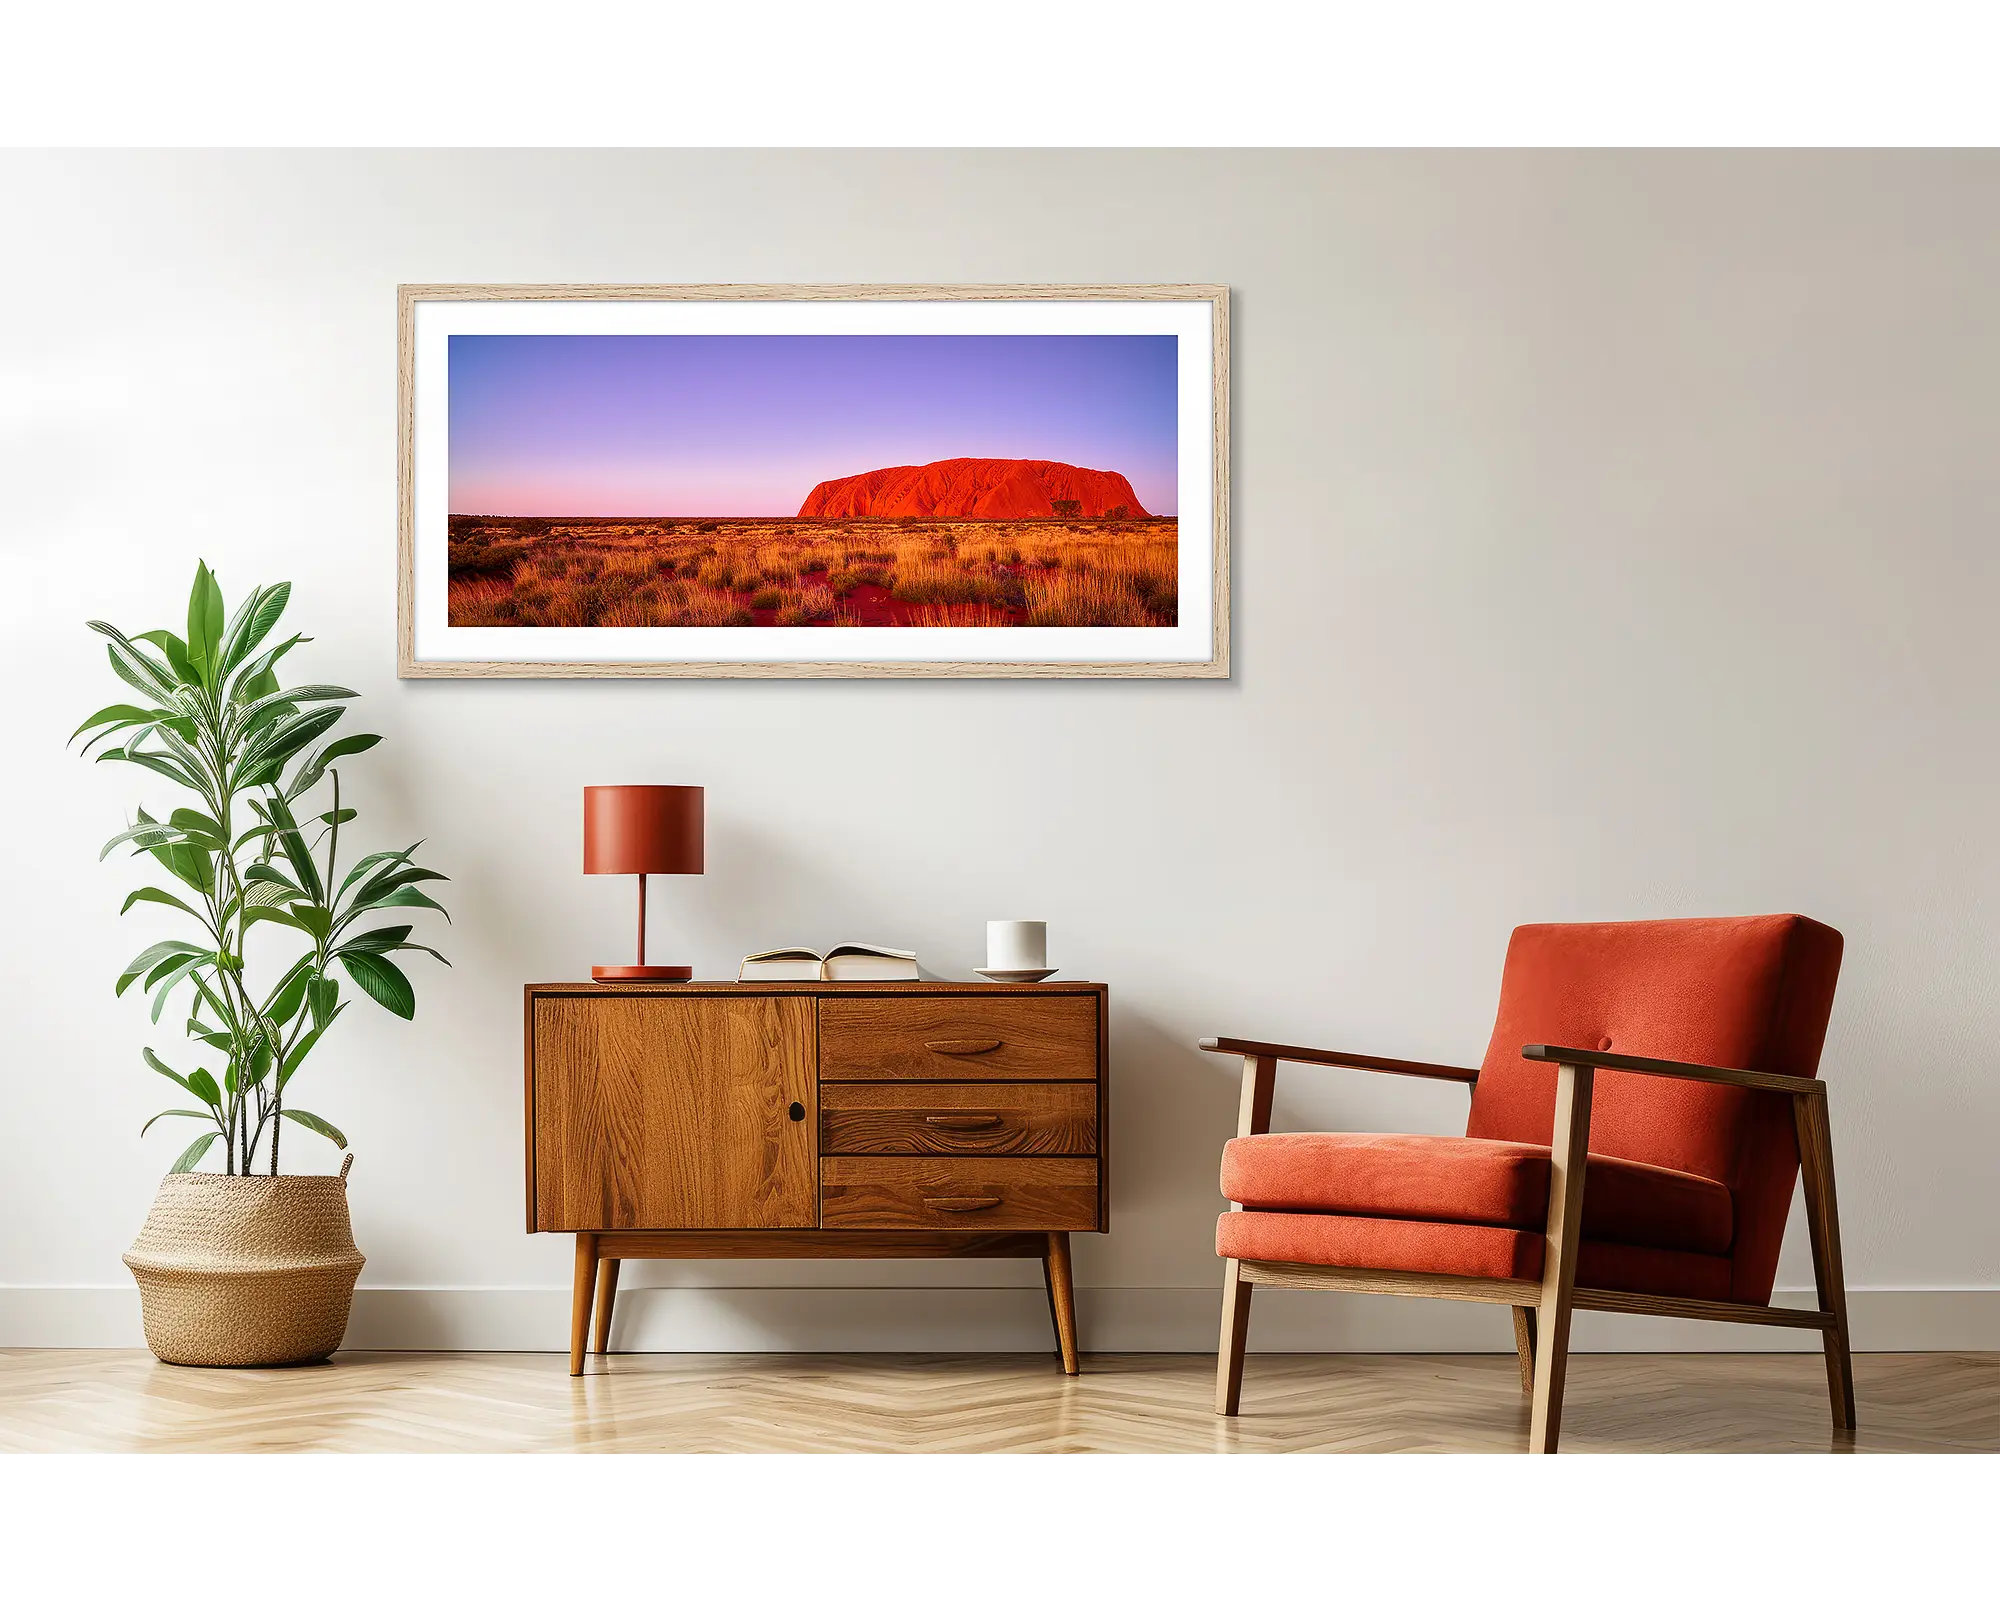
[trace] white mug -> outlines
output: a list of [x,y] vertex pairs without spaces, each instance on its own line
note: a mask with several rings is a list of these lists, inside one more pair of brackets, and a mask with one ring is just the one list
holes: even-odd
[[997,920],[987,922],[988,969],[999,971],[1026,971],[1047,969],[1047,958],[1046,921]]

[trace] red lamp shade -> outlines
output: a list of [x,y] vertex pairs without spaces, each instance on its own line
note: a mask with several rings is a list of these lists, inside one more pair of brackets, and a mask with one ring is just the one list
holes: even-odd
[[660,785],[623,785],[584,788],[584,873],[589,874],[628,874],[639,878],[637,962],[631,966],[594,966],[595,981],[687,982],[693,974],[689,966],[649,966],[646,962],[646,877],[651,874],[691,875],[704,873],[704,789],[698,786]]
[[584,788],[584,873],[589,874],[702,874],[704,870],[704,788],[697,786],[663,785],[617,785]]

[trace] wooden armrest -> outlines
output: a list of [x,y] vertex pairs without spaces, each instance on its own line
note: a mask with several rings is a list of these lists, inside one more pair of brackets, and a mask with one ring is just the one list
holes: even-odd
[[1538,1044],[1522,1047],[1524,1059],[1574,1066],[1666,1076],[1797,1095],[1824,1095],[1826,1086],[1818,1079],[1715,1067],[1706,1065]]
[[1223,1037],[1198,1040],[1199,1048],[1209,1052],[1352,1068],[1361,1070],[1410,1076],[1470,1085],[1476,1083],[1480,1073],[1476,1069]]

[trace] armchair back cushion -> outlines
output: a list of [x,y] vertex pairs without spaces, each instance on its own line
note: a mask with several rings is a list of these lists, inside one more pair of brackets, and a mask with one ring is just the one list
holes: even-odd
[[[1521,926],[1510,940],[1495,1028],[1472,1099],[1467,1136],[1546,1146],[1552,1141],[1556,1066],[1522,1059],[1522,1046],[1539,1043],[1810,1077],[1817,1072],[1841,957],[1840,933],[1800,915]],[[1727,1185],[1734,1201],[1731,1300],[1767,1304],[1799,1160],[1790,1097],[1666,1077],[1600,1071],[1596,1076],[1589,1148],[1594,1153],[1690,1173]]]

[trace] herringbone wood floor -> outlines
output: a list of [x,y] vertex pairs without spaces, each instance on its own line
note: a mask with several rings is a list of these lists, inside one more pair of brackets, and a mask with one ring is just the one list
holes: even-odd
[[[319,1367],[224,1372],[159,1365],[144,1351],[0,1351],[0,1449],[15,1451],[243,1451],[1102,1452],[1520,1451],[1528,1417],[1512,1356],[1251,1355],[1240,1419],[1212,1415],[1213,1358],[1175,1355],[1085,1355],[1082,1377],[1065,1381],[1052,1358],[999,1355],[624,1355],[594,1359],[584,1379],[571,1380],[559,1355],[346,1353]],[[2000,1451],[2000,1354],[1856,1356],[1860,1430],[1837,1436],[1829,1427],[1822,1361],[1816,1356],[1718,1355],[1572,1357],[1563,1436],[1564,1451]]]

